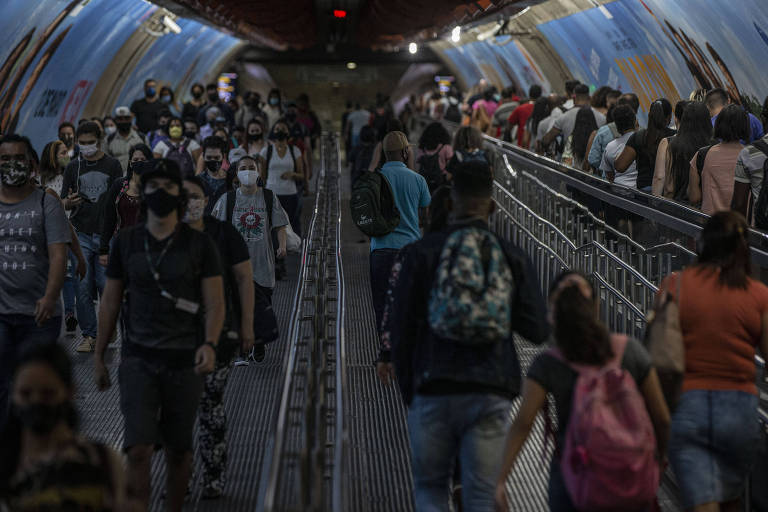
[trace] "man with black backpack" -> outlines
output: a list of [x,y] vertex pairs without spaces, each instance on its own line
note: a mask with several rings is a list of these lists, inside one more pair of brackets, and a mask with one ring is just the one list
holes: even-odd
[[488,218],[496,206],[492,199],[493,176],[488,164],[475,161],[457,165],[451,196],[454,222],[444,230],[427,234],[423,239],[404,248],[392,272],[394,287],[389,290],[388,313],[381,331],[391,346],[391,354],[380,354],[379,373],[386,382],[393,366],[401,392],[408,407],[408,422],[411,444],[416,510],[448,509],[449,483],[457,456],[461,468],[464,511],[493,510],[496,479],[501,465],[505,437],[509,423],[512,400],[520,392],[521,372],[514,339],[514,332],[537,344],[544,342],[548,334],[544,302],[529,258],[519,249],[489,231]]
[[768,173],[768,134],[741,150],[736,164],[734,190],[731,208],[741,213],[749,220],[748,212],[751,201],[755,228],[768,231],[768,187],[764,187],[766,173]]
[[421,238],[421,232],[419,226],[420,210],[429,206],[431,198],[426,181],[423,177],[406,166],[411,149],[405,134],[399,131],[392,131],[384,137],[382,145],[387,161],[378,172],[382,175],[384,181],[390,188],[396,209],[399,213],[399,221],[390,233],[371,237],[370,272],[373,307],[375,312],[377,329],[380,326],[391,268],[397,254],[402,247]]

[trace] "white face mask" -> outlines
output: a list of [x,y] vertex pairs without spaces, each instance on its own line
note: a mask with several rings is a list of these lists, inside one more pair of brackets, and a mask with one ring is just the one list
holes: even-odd
[[105,131],[107,135],[111,135],[115,133],[116,133],[117,129],[116,126],[109,126],[105,128]]
[[199,220],[203,217],[205,205],[205,199],[189,199],[187,203],[185,214],[183,218],[183,222],[188,223],[195,222]]
[[95,155],[98,151],[98,144],[94,143],[95,144],[85,145],[80,145],[80,152],[83,156],[88,157]]
[[243,186],[253,186],[257,184],[259,176],[258,172],[255,170],[247,170],[241,170],[237,172],[238,179]]

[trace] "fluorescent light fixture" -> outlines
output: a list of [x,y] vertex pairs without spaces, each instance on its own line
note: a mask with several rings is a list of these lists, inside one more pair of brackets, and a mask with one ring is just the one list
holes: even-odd
[[178,34],[182,31],[181,27],[173,20],[167,16],[163,16],[162,21],[164,26],[173,33]]
[[461,36],[461,28],[460,26],[456,26],[452,31],[451,36],[451,40],[456,43],[460,42]]
[[416,43],[415,42],[411,42],[409,45],[408,49],[411,54],[416,54],[418,50],[418,47]]
[[357,64],[354,62],[348,62],[346,65],[347,69],[352,70],[356,69],[357,68]]

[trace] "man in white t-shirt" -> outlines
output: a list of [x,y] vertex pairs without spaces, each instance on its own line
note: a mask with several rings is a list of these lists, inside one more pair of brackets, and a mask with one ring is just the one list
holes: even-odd
[[362,109],[359,103],[357,103],[355,109],[347,118],[347,128],[349,132],[352,148],[356,147],[359,143],[359,138],[361,127],[368,125],[371,119],[371,114],[368,110]]
[[[590,105],[590,100],[589,87],[583,84],[580,84],[575,87],[574,94],[574,107],[569,110],[555,120],[551,128],[541,140],[542,146],[546,149],[558,136],[562,136],[563,146],[573,132],[576,122],[576,118],[581,107]],[[593,108],[592,109],[598,128],[604,125],[606,121],[605,115]]]

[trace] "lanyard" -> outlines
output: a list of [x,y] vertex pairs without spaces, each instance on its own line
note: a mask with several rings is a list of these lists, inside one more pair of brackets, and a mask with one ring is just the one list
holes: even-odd
[[150,271],[157,285],[160,289],[163,296],[171,296],[163,287],[160,282],[160,278],[159,267],[176,237],[176,231],[166,243],[157,260],[154,263],[150,255],[149,244],[149,233],[145,231],[144,246],[145,254]]

